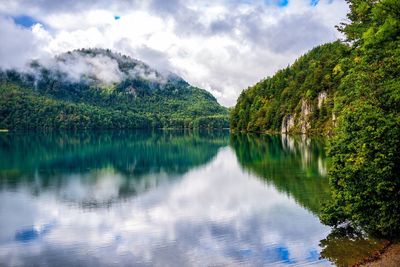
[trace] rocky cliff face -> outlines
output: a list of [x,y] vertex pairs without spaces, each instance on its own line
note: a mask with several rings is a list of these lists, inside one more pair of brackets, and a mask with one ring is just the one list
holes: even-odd
[[326,102],[327,96],[327,92],[325,91],[320,92],[318,95],[318,99],[317,97],[318,102],[317,107],[318,105],[318,109],[321,109],[322,105]]
[[[299,112],[285,115],[282,120],[281,129],[280,133],[294,133],[309,134],[311,131],[315,131],[315,128],[322,128],[329,134],[333,125],[333,128],[336,124],[336,116],[333,112],[329,114],[327,113],[327,109],[329,101],[333,102],[333,97],[325,91],[321,91],[316,98],[312,99],[308,99],[302,98],[298,105],[301,107]],[[318,120],[322,120],[318,123]]]
[[281,133],[289,133],[294,126],[295,125],[294,116],[290,115],[288,115],[283,118],[283,120],[281,129]]
[[300,123],[299,121],[300,127],[300,132],[303,134],[309,133],[308,132],[311,127],[310,114],[311,116],[312,110],[311,105],[309,101],[302,99],[301,111],[300,118]]
[[307,134],[311,127],[311,123],[312,107],[310,102],[311,101],[302,99],[301,102],[301,109],[300,113],[296,114],[293,115],[289,114],[285,116],[284,117],[282,121],[281,133],[298,132],[299,132],[303,134]]

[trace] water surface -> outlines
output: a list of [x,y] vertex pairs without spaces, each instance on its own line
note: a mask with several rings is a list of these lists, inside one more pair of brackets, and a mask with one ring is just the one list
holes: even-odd
[[232,135],[226,132],[200,133],[166,132],[138,132],[100,132],[35,134],[7,133],[0,136],[0,265],[15,266],[232,266],[240,265],[263,266],[309,265],[326,266],[333,264],[321,256],[322,242],[332,230],[321,224],[317,216],[320,205],[330,194],[326,176],[326,159],[323,142],[300,137]]

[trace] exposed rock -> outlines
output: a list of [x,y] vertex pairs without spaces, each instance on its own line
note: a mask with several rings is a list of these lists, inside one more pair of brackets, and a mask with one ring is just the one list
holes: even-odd
[[126,94],[128,94],[134,96],[135,99],[137,96],[137,92],[135,88],[131,86],[130,86],[125,90]]
[[310,105],[309,101],[302,99],[301,113],[300,116],[300,125],[301,133],[306,134],[311,127],[310,116],[310,115],[312,112],[311,103]]
[[336,115],[333,111],[332,113],[332,118],[333,126],[336,127]]
[[289,132],[292,127],[293,129],[294,123],[294,116],[290,115],[288,115],[284,117],[282,122],[281,133],[287,133]]
[[327,98],[327,92],[325,91],[321,91],[318,95],[318,109],[320,109],[325,102]]

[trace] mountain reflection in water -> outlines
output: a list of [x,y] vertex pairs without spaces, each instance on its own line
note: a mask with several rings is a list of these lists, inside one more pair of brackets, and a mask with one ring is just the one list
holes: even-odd
[[326,161],[322,143],[283,136],[270,137],[266,136],[230,135],[226,132],[207,132],[203,133],[127,131],[123,132],[99,132],[32,134],[12,133],[0,135],[0,230],[0,265],[13,266],[47,265],[55,266],[178,266],[239,265],[331,265],[329,261],[320,259],[320,241],[330,233],[330,228],[321,224],[316,214],[319,205],[329,194],[326,177]]

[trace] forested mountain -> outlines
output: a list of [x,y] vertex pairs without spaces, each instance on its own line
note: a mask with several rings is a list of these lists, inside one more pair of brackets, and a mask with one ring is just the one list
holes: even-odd
[[340,42],[335,42],[317,47],[301,57],[292,65],[261,81],[255,85],[242,92],[235,107],[231,113],[231,129],[254,132],[294,132],[298,133],[323,132],[327,133],[331,131],[335,122],[337,113],[334,109],[334,98],[344,72],[348,60],[349,48]]
[[227,109],[219,105],[215,98],[207,91],[192,86],[175,74],[169,73],[163,73],[153,69],[144,63],[124,55],[103,49],[80,49],[60,55],[53,59],[31,62],[30,66],[22,71],[12,70],[0,71],[0,128],[15,129],[40,128],[62,128],[67,129],[76,128],[189,128],[206,127],[215,128],[228,127]]
[[400,231],[400,2],[396,0],[348,0],[350,10],[347,23],[342,24],[337,27],[347,37],[344,43],[337,42],[317,47],[297,60],[293,65],[243,91],[231,113],[231,128],[240,131],[311,133],[332,134],[328,153],[332,158],[332,166],[328,174],[333,192],[333,201],[324,209],[323,222],[336,226],[349,221],[354,225],[360,226],[368,232],[391,237],[399,237]]

